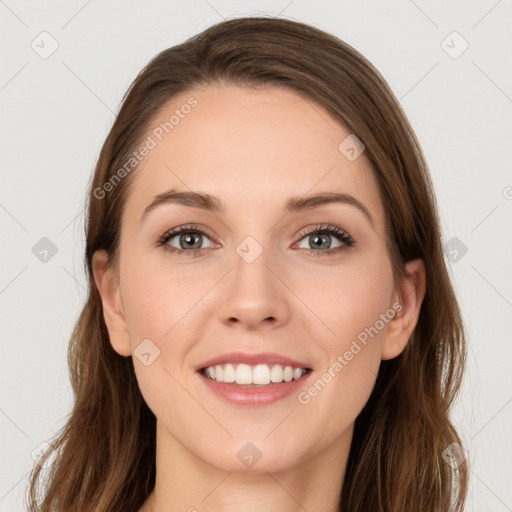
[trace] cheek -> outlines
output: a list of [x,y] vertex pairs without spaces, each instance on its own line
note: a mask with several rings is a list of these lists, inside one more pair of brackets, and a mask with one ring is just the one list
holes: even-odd
[[[179,383],[183,383],[186,377],[183,364],[201,329],[196,310],[200,311],[199,299],[212,287],[211,277],[205,276],[193,279],[191,273],[178,272],[168,265],[164,266],[160,261],[150,261],[146,254],[146,258],[126,258],[124,272],[121,276],[123,287],[123,304],[133,352],[133,364],[139,387],[147,405],[159,419],[164,418],[166,426],[172,430],[180,429],[183,421],[183,404],[190,400],[190,396]],[[147,344],[144,352],[149,352],[151,363],[146,365],[136,357],[143,342]],[[168,404],[179,404],[173,408]]]
[[[379,368],[382,339],[386,329],[387,322],[381,319],[388,313],[388,322],[393,312],[389,302],[393,286],[391,270],[384,261],[372,266],[367,266],[364,272],[349,272],[332,274],[330,279],[324,278],[317,280],[318,287],[310,288],[308,299],[324,324],[318,323],[315,330],[319,333],[315,338],[318,351],[322,358],[322,363],[317,372],[316,379],[311,381],[302,394],[298,396],[298,401],[307,413],[325,419],[325,436],[334,438],[341,429],[346,428],[353,422],[366,403],[372,391]],[[315,337],[315,331],[310,334]]]
[[182,330],[190,320],[189,313],[193,311],[194,305],[208,290],[212,285],[208,275],[200,276],[192,271],[188,272],[186,268],[178,270],[170,265],[164,258],[142,253],[138,256],[135,254],[125,257],[121,271],[121,281],[124,311],[126,320],[128,324],[132,344],[136,344],[141,337],[154,339],[160,345],[166,343],[177,330]]
[[[322,338],[329,341],[327,346],[332,349],[342,349],[349,342],[366,329],[372,327],[390,307],[390,299],[392,295],[393,285],[391,270],[386,261],[381,261],[372,266],[368,265],[360,269],[348,268],[328,273],[318,274],[312,282],[305,282],[298,293],[303,296],[321,322],[316,322],[317,329],[321,329]],[[382,331],[381,322],[377,324]]]

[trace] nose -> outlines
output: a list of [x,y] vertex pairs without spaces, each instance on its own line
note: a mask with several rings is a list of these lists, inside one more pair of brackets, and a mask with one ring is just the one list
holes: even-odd
[[234,267],[225,280],[221,298],[221,303],[218,309],[220,320],[228,326],[238,325],[251,330],[273,328],[283,325],[288,321],[290,314],[290,307],[289,300],[291,293],[285,284],[286,280],[280,273],[278,269],[272,267],[269,256],[269,251],[264,250],[257,259],[249,263],[236,253],[234,260]]

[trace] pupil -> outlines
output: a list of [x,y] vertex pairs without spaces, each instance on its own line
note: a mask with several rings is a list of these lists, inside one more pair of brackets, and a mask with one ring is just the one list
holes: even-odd
[[[191,234],[184,234],[182,238],[186,239],[185,240],[185,244],[189,247],[196,248],[195,246],[197,246],[197,243],[194,243],[194,239],[195,235]],[[199,247],[201,244],[201,242],[199,242]]]
[[[314,241],[313,243],[319,247],[321,246],[323,240],[326,240],[326,235],[314,235]],[[330,243],[328,243],[327,246],[328,249],[330,247]],[[320,243],[318,245],[316,241],[320,241]],[[329,242],[328,239],[327,242]]]

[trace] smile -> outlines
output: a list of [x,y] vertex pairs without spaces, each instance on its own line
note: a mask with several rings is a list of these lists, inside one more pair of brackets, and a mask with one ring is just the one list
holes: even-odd
[[[311,369],[294,368],[289,366],[283,368],[279,365],[267,366],[269,365],[257,365],[253,367],[244,364],[232,365],[228,364],[205,368],[196,372],[200,379],[215,396],[232,405],[255,407],[269,405],[299,392],[312,373]],[[257,382],[268,382],[264,384],[257,384]],[[225,383],[225,378],[232,381]]]
[[289,382],[300,378],[309,370],[306,368],[299,368],[277,364],[272,365],[262,364],[255,365],[226,363],[226,364],[211,366],[203,369],[203,375],[218,382],[229,383],[235,383],[239,385],[251,385],[264,386],[276,383]]

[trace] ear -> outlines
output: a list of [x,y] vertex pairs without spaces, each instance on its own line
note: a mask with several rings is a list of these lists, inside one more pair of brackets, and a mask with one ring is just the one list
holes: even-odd
[[125,321],[121,299],[118,279],[114,271],[109,264],[109,259],[106,250],[97,251],[93,254],[92,263],[94,277],[96,285],[101,297],[103,308],[103,315],[109,334],[110,342],[115,351],[123,356],[127,356],[131,355],[131,349],[127,326]]
[[385,360],[394,358],[400,354],[405,348],[416,325],[419,317],[421,305],[425,295],[426,283],[426,273],[424,263],[420,258],[406,263],[406,276],[399,285],[394,297],[393,309],[396,311],[396,315],[388,324],[384,337],[381,359]]

